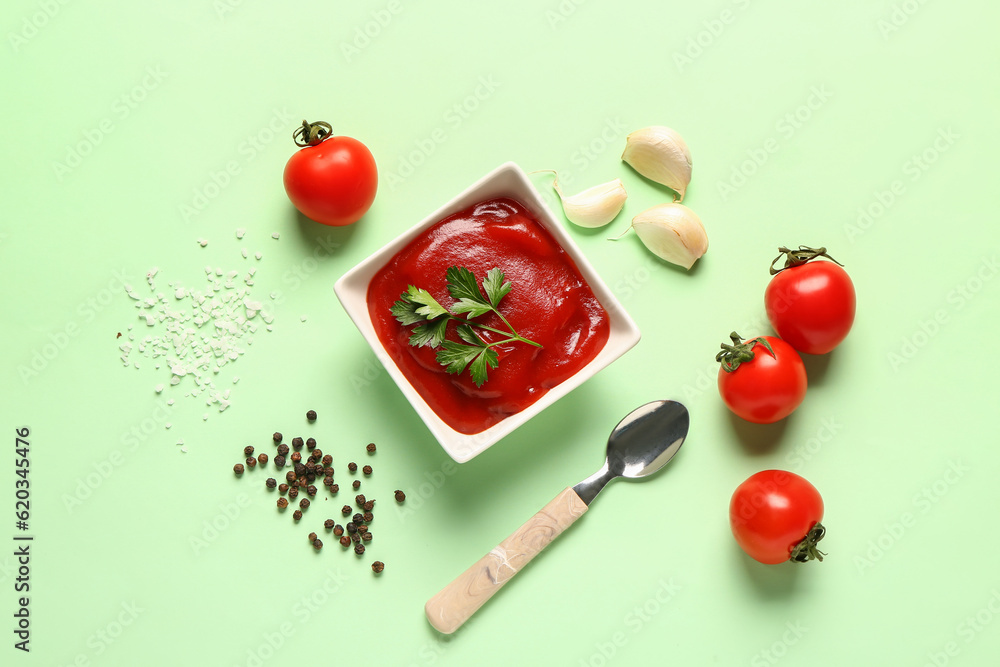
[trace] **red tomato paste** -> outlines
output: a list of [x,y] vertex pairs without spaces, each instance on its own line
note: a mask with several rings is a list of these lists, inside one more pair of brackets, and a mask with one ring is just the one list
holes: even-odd
[[[372,278],[367,295],[368,310],[380,341],[410,383],[444,422],[460,433],[476,434],[533,404],[550,389],[574,375],[597,355],[608,340],[610,325],[608,316],[571,258],[523,205],[508,197],[482,202],[436,223],[397,254]],[[497,267],[513,285],[498,307],[519,335],[542,345],[541,349],[518,341],[498,346],[499,367],[489,370],[488,380],[477,388],[467,370],[460,375],[450,374],[435,360],[435,349],[408,345],[411,328],[402,326],[389,311],[411,284],[429,291],[440,304],[449,309],[455,302],[446,289],[446,270],[452,266],[463,266],[472,271],[481,286],[487,271]],[[474,320],[501,330],[507,329],[493,312]],[[477,329],[486,341],[499,340],[494,333]],[[453,323],[448,325],[448,339],[459,341]]]

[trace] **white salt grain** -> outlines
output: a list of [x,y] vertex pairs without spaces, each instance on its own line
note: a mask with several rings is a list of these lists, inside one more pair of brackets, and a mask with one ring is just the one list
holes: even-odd
[[160,393],[162,392],[164,388],[164,384],[160,384],[156,385],[155,389],[156,393]]
[[208,240],[204,239],[198,239],[197,243],[202,247],[206,247],[208,244]]
[[237,228],[236,233],[236,238],[238,239],[242,239],[247,231],[243,228]]
[[280,234],[277,232],[273,232],[271,236],[272,236],[273,239],[277,240],[280,238]]

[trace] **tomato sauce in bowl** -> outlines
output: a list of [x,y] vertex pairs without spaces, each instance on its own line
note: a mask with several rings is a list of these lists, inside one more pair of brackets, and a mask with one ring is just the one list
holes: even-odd
[[[437,415],[454,430],[464,434],[477,434],[531,405],[551,389],[570,378],[594,359],[609,340],[609,317],[570,256],[521,203],[508,197],[486,200],[440,220],[408,244],[374,275],[367,289],[367,306],[377,337],[402,374]],[[478,388],[467,370],[460,375],[450,374],[435,360],[436,350],[408,345],[412,327],[400,325],[390,309],[411,284],[427,290],[447,309],[456,301],[448,293],[445,278],[448,267],[462,266],[472,271],[480,285],[488,270],[498,267],[513,286],[498,307],[519,335],[540,344],[541,348],[516,341],[498,346],[499,365]],[[492,312],[474,319],[485,325],[505,330],[503,322]],[[447,339],[459,341],[454,323],[448,325]],[[496,340],[497,333],[476,329],[487,341]]]

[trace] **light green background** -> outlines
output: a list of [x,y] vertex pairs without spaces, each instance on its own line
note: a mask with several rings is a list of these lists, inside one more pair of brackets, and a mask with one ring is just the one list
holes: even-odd
[[[374,665],[627,664],[720,665],[991,664],[1000,650],[997,494],[996,384],[992,364],[998,301],[995,183],[999,9],[985,2],[504,2],[267,3],[259,0],[156,3],[13,0],[2,9],[4,95],[0,275],[3,285],[1,540],[12,543],[14,428],[31,427],[31,654],[13,650],[14,548],[0,547],[0,660],[5,665],[254,665],[349,662]],[[338,276],[486,172],[509,159],[529,170],[558,169],[570,192],[621,176],[631,196],[623,213],[608,229],[572,234],[644,332],[637,348],[505,440],[456,471],[383,371],[332,295]],[[734,421],[716,397],[713,355],[734,327],[746,336],[769,332],[761,314],[767,267],[778,245],[825,245],[847,266],[858,290],[858,318],[849,339],[828,358],[807,360],[811,386],[803,406],[784,424],[760,428]],[[146,270],[159,266],[159,283],[200,284],[205,264],[231,269],[257,266],[256,295],[281,291],[274,327],[222,376],[239,375],[230,410],[202,421],[203,406],[176,387],[154,393],[168,372],[121,367],[115,333],[144,329],[114,276],[124,272],[143,294]],[[452,638],[436,635],[423,618],[424,601],[559,492],[599,467],[607,434],[620,417],[642,402],[669,397],[686,402],[693,418],[690,439],[668,469],[647,483],[609,487],[586,515]],[[304,539],[339,503],[315,504],[299,527],[276,512],[260,471],[236,480],[230,471],[245,444],[264,445],[274,429],[315,437],[343,465],[377,441],[376,474],[364,487],[381,500],[370,557],[357,559],[331,543],[315,555]],[[627,131],[651,124],[670,124],[687,138],[696,167],[686,203],[699,213],[710,235],[711,249],[689,274],[654,261],[633,236],[609,244],[635,214],[667,197],[618,161]],[[303,118],[324,119],[370,146],[380,166],[380,194],[366,219],[348,230],[325,228],[297,217],[280,186],[293,128]],[[826,501],[826,561],[800,567],[759,565],[741,554],[728,532],[727,507],[732,490],[751,473],[771,466],[795,470],[816,484]],[[388,499],[397,486],[411,495],[403,514]],[[378,580],[367,568],[373,557],[388,563]],[[166,417],[157,406],[167,396],[177,400]],[[322,416],[312,427],[302,417],[309,407]],[[70,151],[88,153],[63,172]]]

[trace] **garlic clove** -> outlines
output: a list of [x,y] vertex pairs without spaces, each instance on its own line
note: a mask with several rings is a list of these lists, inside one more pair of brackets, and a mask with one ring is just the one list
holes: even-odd
[[557,177],[553,185],[560,197],[565,215],[570,222],[583,227],[593,228],[600,227],[609,223],[620,213],[628,196],[621,180],[617,179],[588,188],[575,195],[566,196],[561,192]]
[[633,218],[632,225],[643,244],[652,252],[665,261],[690,269],[696,260],[706,253],[708,246],[708,238],[703,224],[698,216],[689,208],[679,203],[673,202],[658,205],[640,213]]
[[663,126],[651,126],[633,132],[627,136],[625,149],[621,159],[631,166],[641,175],[658,183],[665,185],[676,192],[679,197],[677,201],[682,201],[691,179],[692,161],[689,149],[681,136],[671,128]]

